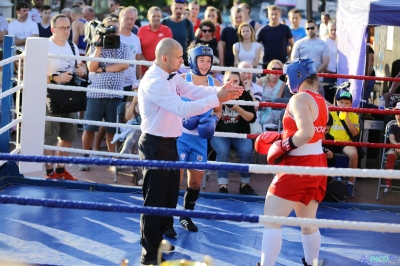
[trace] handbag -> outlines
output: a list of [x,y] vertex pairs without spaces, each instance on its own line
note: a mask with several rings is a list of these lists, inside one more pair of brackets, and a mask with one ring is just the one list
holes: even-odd
[[[46,104],[48,109],[51,114],[63,114],[76,112],[81,111],[85,111],[86,109],[87,99],[86,92],[84,91],[56,90],[58,89],[47,89],[47,100]],[[79,85],[81,87],[86,87],[92,83],[88,79],[84,77],[81,81]],[[73,43],[68,40],[68,42],[74,55],[76,55]],[[76,85],[74,81],[75,76],[71,81],[70,85]],[[77,66],[77,62],[75,59],[75,66]]]
[[[354,142],[358,142],[358,138],[357,140],[351,133],[345,121],[340,119],[339,119],[341,122],[345,130],[349,136],[352,141]],[[359,160],[363,159],[365,154],[361,147],[356,147],[358,155],[358,160]],[[339,116],[339,112],[337,112],[338,117]]]

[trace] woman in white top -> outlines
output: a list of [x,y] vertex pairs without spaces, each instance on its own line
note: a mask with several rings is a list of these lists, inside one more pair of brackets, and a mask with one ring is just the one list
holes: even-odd
[[249,23],[244,22],[239,25],[238,30],[238,38],[239,42],[235,43],[233,46],[233,53],[235,58],[234,62],[234,66],[237,67],[239,63],[244,61],[250,63],[255,68],[257,68],[259,63],[260,55],[262,47],[261,44],[255,41],[255,33],[253,28]]
[[[267,75],[257,80],[256,84],[263,88],[262,98],[262,102],[270,102],[274,101],[274,99],[278,98],[282,98],[285,85],[286,84],[279,79],[280,75],[278,74],[267,74]],[[260,107],[257,115],[257,119],[263,127],[263,129],[266,127],[272,128],[272,124],[278,125],[279,118],[280,114],[280,110],[273,110],[269,107]],[[283,63],[278,60],[272,60],[267,67],[268,70],[283,70]]]

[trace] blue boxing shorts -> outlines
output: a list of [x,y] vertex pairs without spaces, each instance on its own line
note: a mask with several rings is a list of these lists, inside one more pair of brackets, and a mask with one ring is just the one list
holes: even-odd
[[195,162],[207,162],[207,139],[202,138],[199,136],[186,133],[182,133],[182,134],[177,140],[177,147],[179,159],[180,161]]

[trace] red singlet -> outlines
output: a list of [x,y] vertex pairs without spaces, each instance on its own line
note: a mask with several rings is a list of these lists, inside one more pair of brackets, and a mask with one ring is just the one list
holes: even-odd
[[[268,192],[290,201],[301,202],[306,205],[313,199],[319,202],[324,198],[327,182],[326,176],[314,176],[304,175],[302,176],[290,174],[279,173],[275,177],[270,186]],[[327,160],[325,155],[322,150],[322,140],[324,136],[325,127],[328,119],[328,109],[326,105],[325,100],[320,94],[307,90],[303,93],[307,93],[311,97],[312,97],[318,109],[318,114],[316,118],[313,122],[314,126],[314,135],[308,143],[290,152],[282,165],[327,167]],[[289,101],[283,119],[283,128],[282,139],[293,136],[298,129],[294,118],[289,115]]]

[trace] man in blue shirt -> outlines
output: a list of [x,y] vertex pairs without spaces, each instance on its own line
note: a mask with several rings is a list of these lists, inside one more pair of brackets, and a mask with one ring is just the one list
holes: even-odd
[[242,10],[238,7],[232,7],[231,12],[231,17],[232,25],[227,27],[222,30],[221,37],[221,47],[219,50],[219,55],[220,65],[222,66],[233,67],[234,63],[233,44],[238,42],[238,36],[237,31],[239,26],[243,21],[243,14]]
[[187,49],[190,44],[195,40],[193,26],[191,22],[183,16],[184,10],[184,0],[175,0],[171,6],[172,15],[162,21],[162,24],[167,26],[171,29],[174,40],[178,41],[181,45],[183,49],[183,57],[185,65],[188,65],[187,58]]
[[300,26],[301,19],[302,19],[300,10],[296,9],[291,9],[288,14],[291,25],[291,31],[295,42],[305,37],[306,37],[306,32],[304,28]]

